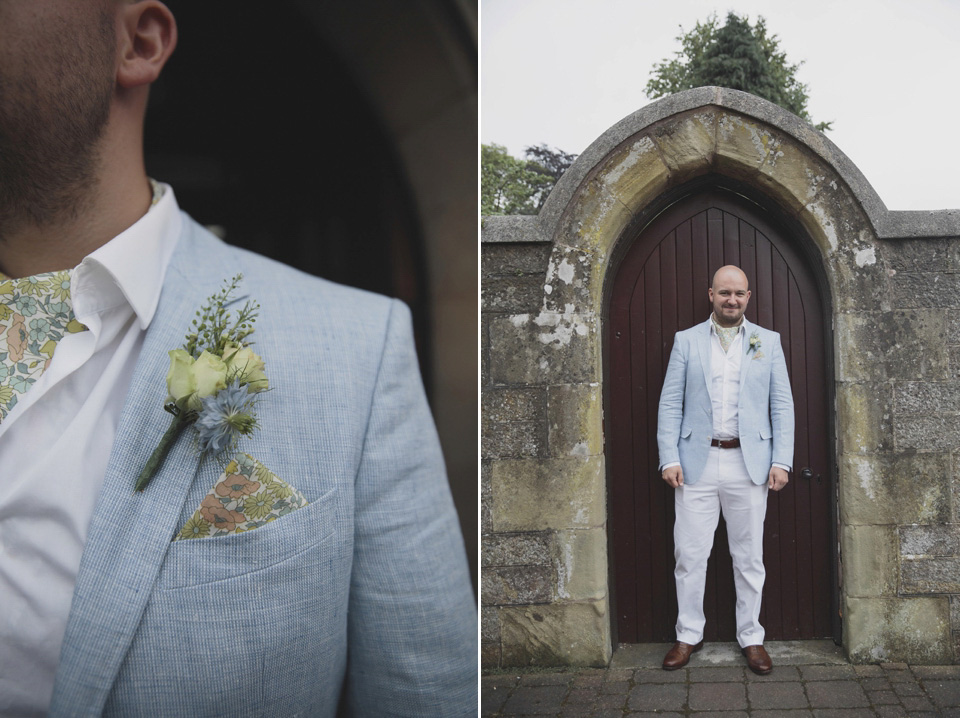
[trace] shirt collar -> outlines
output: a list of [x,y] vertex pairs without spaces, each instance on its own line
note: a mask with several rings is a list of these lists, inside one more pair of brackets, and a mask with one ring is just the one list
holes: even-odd
[[[709,320],[710,332],[714,335],[718,334],[717,330],[718,326],[716,323],[713,313],[711,313]],[[740,324],[736,327],[738,334],[745,330],[748,322],[745,317],[742,317]]]
[[126,302],[136,314],[141,330],[148,327],[155,313],[167,267],[180,235],[182,220],[173,190],[167,185],[161,185],[164,195],[135,223],[86,257],[71,273],[72,292],[75,312],[80,321],[88,313],[98,313]]

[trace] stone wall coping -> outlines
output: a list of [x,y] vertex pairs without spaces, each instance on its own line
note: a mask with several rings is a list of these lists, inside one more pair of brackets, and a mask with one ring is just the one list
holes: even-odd
[[481,224],[481,243],[488,243],[546,243],[551,241],[550,237],[542,233],[541,225],[537,215],[507,215],[505,216],[483,216]]
[[793,137],[831,166],[848,186],[867,216],[878,239],[889,239],[960,237],[960,209],[930,210],[889,210],[860,170],[831,140],[794,114],[762,98],[740,91],[717,87],[702,87],[667,96],[641,108],[610,127],[581,154],[556,185],[538,215],[520,216],[486,216],[482,218],[481,243],[527,242],[551,242],[563,213],[584,179],[610,152],[630,137],[642,132],[655,123],[677,114],[713,106],[757,119]]

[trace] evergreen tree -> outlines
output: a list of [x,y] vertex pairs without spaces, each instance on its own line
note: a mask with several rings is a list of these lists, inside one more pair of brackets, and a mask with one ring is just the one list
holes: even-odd
[[[796,80],[796,72],[803,63],[790,64],[779,46],[779,37],[768,34],[765,20],[761,16],[752,27],[748,20],[730,12],[721,28],[714,13],[703,23],[698,22],[692,30],[677,37],[682,46],[673,59],[665,59],[654,67],[646,88],[646,95],[652,99],[684,90],[704,86],[718,86],[745,91],[764,98],[792,112],[807,121],[813,122],[806,108],[808,100],[807,85]],[[815,127],[822,131],[830,129],[831,122],[820,122]]]

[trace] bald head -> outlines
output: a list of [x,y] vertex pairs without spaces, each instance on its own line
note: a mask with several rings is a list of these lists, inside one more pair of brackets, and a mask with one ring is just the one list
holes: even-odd
[[708,292],[709,297],[713,307],[713,316],[718,325],[725,327],[736,326],[740,324],[751,294],[745,273],[738,267],[731,265],[726,265],[717,270],[713,278],[712,285]]
[[711,286],[712,288],[716,289],[718,281],[727,281],[742,282],[744,288],[748,290],[748,281],[744,272],[738,267],[734,265],[725,265],[717,270],[714,275]]

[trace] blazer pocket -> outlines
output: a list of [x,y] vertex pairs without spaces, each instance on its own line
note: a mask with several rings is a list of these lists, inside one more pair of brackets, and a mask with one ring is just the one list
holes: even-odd
[[122,716],[142,714],[148,695],[155,716],[328,715],[318,708],[338,693],[346,661],[347,611],[353,551],[350,493],[336,489],[304,507],[256,530],[207,539],[171,542],[157,583],[152,591],[114,687],[107,713]]
[[763,440],[770,440],[772,437],[772,430],[766,428],[759,431],[760,438]]
[[233,579],[266,569],[292,559],[328,541],[335,533],[337,495],[334,489],[311,503],[255,530],[218,536],[206,539],[176,541],[171,543],[157,581],[157,588],[161,591],[178,590]]
[[686,427],[681,427],[680,438],[686,439],[690,437],[692,433],[692,428],[688,426]]

